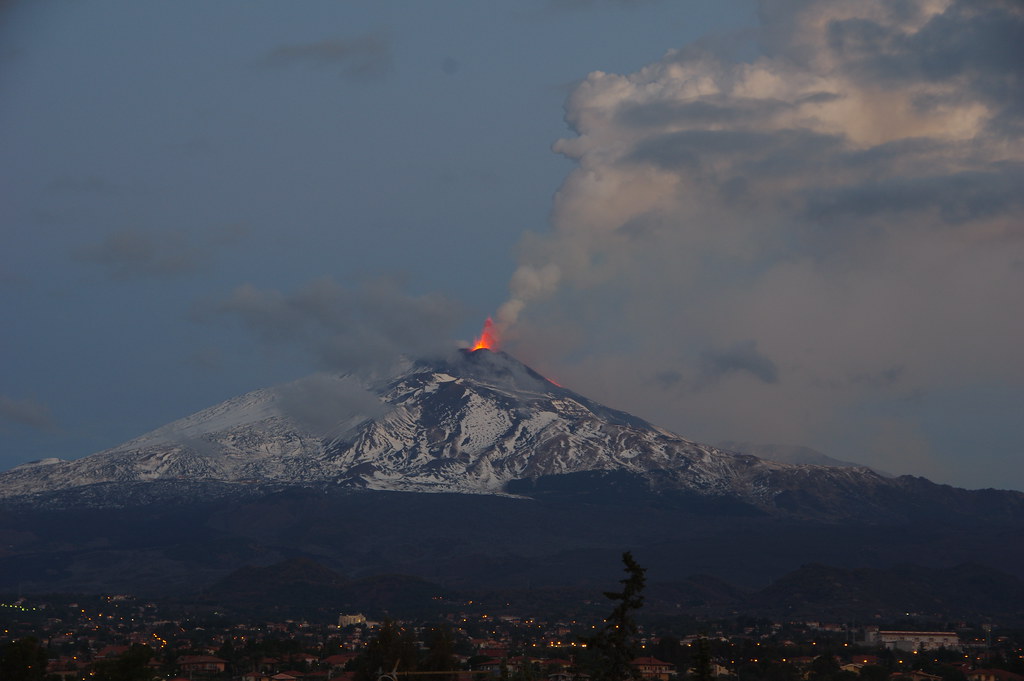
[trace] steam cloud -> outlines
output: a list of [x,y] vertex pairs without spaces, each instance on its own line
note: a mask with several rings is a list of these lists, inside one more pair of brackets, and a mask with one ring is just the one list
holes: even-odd
[[405,292],[396,280],[380,279],[347,288],[329,278],[320,278],[291,293],[259,289],[250,285],[240,286],[224,299],[207,302],[196,312],[199,318],[230,318],[239,321],[269,346],[294,348],[315,358],[320,368],[332,371],[366,373],[385,368],[402,355],[421,357],[448,352],[462,313],[456,304],[438,295],[412,295]]
[[[244,228],[238,225],[226,225],[207,229],[200,235],[181,230],[130,227],[112,231],[96,242],[81,246],[72,253],[73,260],[94,264],[113,280],[180,277],[191,274],[207,267],[213,260],[214,255],[226,246],[236,243],[244,234]],[[83,181],[83,187],[93,187],[92,181]],[[60,185],[72,184],[72,180],[65,180]]]
[[122,229],[106,235],[100,242],[79,248],[72,256],[79,261],[90,262],[103,267],[114,279],[129,279],[142,277],[183,275],[197,270],[205,258],[201,249],[187,240],[182,232],[135,229]]
[[566,118],[578,136],[558,141],[553,149],[579,163],[556,195],[550,235],[529,235],[497,321],[520,356],[544,364],[554,347],[562,353],[559,380],[696,438],[811,444],[832,454],[895,470],[948,477],[958,464],[942,446],[940,429],[919,420],[914,403],[980,393],[1021,395],[1024,390],[1024,315],[1019,314],[1024,266],[1024,6],[1016,2],[927,0],[808,3],[770,0],[761,3],[761,57],[743,63],[705,46],[682,48],[631,75],[591,72],[566,101]]
[[17,399],[4,395],[0,395],[0,421],[23,425],[42,430],[48,430],[55,427],[55,423],[49,407],[31,398]]
[[379,416],[385,412],[385,406],[375,395],[353,381],[346,381],[322,374],[317,374],[276,388],[282,411],[316,436],[326,439],[340,436],[346,428],[356,425],[363,420]]

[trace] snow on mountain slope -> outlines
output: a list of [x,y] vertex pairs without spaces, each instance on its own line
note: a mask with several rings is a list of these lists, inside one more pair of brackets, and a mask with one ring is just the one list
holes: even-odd
[[[118,446],[75,461],[49,459],[31,466],[20,466],[0,474],[0,498],[109,482],[142,482],[160,480],[186,480],[244,482],[272,481],[298,483],[323,479],[316,462],[323,449],[322,437],[289,412],[289,396],[308,390],[310,385],[329,380],[346,386],[348,378],[327,379],[317,376],[275,388],[253,391],[174,422]],[[351,413],[339,417],[339,424],[350,427],[367,419],[363,414]]]
[[0,473],[0,498],[69,489],[98,483],[182,480],[285,485],[332,484],[379,490],[504,494],[510,481],[589,471],[623,471],[646,479],[653,488],[687,490],[708,496],[731,496],[759,506],[770,505],[776,495],[808,483],[840,490],[880,484],[881,478],[867,469],[785,465],[694,443],[620,411],[610,409],[554,384],[503,352],[460,350],[444,360],[405,362],[388,376],[362,380],[351,377],[314,377],[276,388],[254,391],[197,413],[113,448],[76,461],[49,461]]

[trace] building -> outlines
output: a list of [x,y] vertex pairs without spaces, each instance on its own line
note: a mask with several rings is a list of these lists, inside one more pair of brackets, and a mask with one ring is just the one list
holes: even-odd
[[344,627],[362,624],[366,624],[366,619],[364,615],[358,613],[349,615],[345,614],[339,615],[338,622],[338,627]]
[[653,657],[641,657],[632,660],[630,664],[638,671],[643,679],[650,679],[660,681],[668,681],[675,671],[674,665],[657,659]]
[[180,671],[184,674],[216,674],[225,672],[227,661],[213,656],[203,655],[191,655],[178,657],[177,664]]
[[960,650],[961,646],[958,635],[954,632],[918,631],[894,631],[881,630],[873,632],[869,632],[867,642],[883,646],[887,648],[905,651],[915,651],[941,648],[954,649]]

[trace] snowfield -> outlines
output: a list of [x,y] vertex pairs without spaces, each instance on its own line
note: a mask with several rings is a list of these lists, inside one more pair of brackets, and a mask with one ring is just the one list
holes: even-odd
[[0,473],[0,498],[22,497],[104,483],[175,481],[212,482],[245,485],[337,485],[378,490],[506,495],[509,481],[592,471],[625,471],[648,479],[653,487],[687,490],[704,495],[735,497],[759,506],[770,505],[777,494],[813,478],[816,485],[884,485],[884,479],[867,469],[781,464],[698,444],[559,387],[503,352],[461,350],[442,360],[403,362],[391,375],[362,379],[351,376],[318,376],[242,395],[172,423],[109,450],[74,461],[47,458]]

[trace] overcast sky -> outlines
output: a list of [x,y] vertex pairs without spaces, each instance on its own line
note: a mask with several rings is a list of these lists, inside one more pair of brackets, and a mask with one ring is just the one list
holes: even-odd
[[1024,5],[1014,0],[762,0],[534,0],[510,2],[262,1],[185,2],[35,0],[0,4],[0,349],[0,470],[41,457],[79,458],[236,395],[321,370],[342,371],[469,341],[492,314],[509,351],[564,385],[696,440],[806,445],[837,457],[961,486],[1024,489]]

